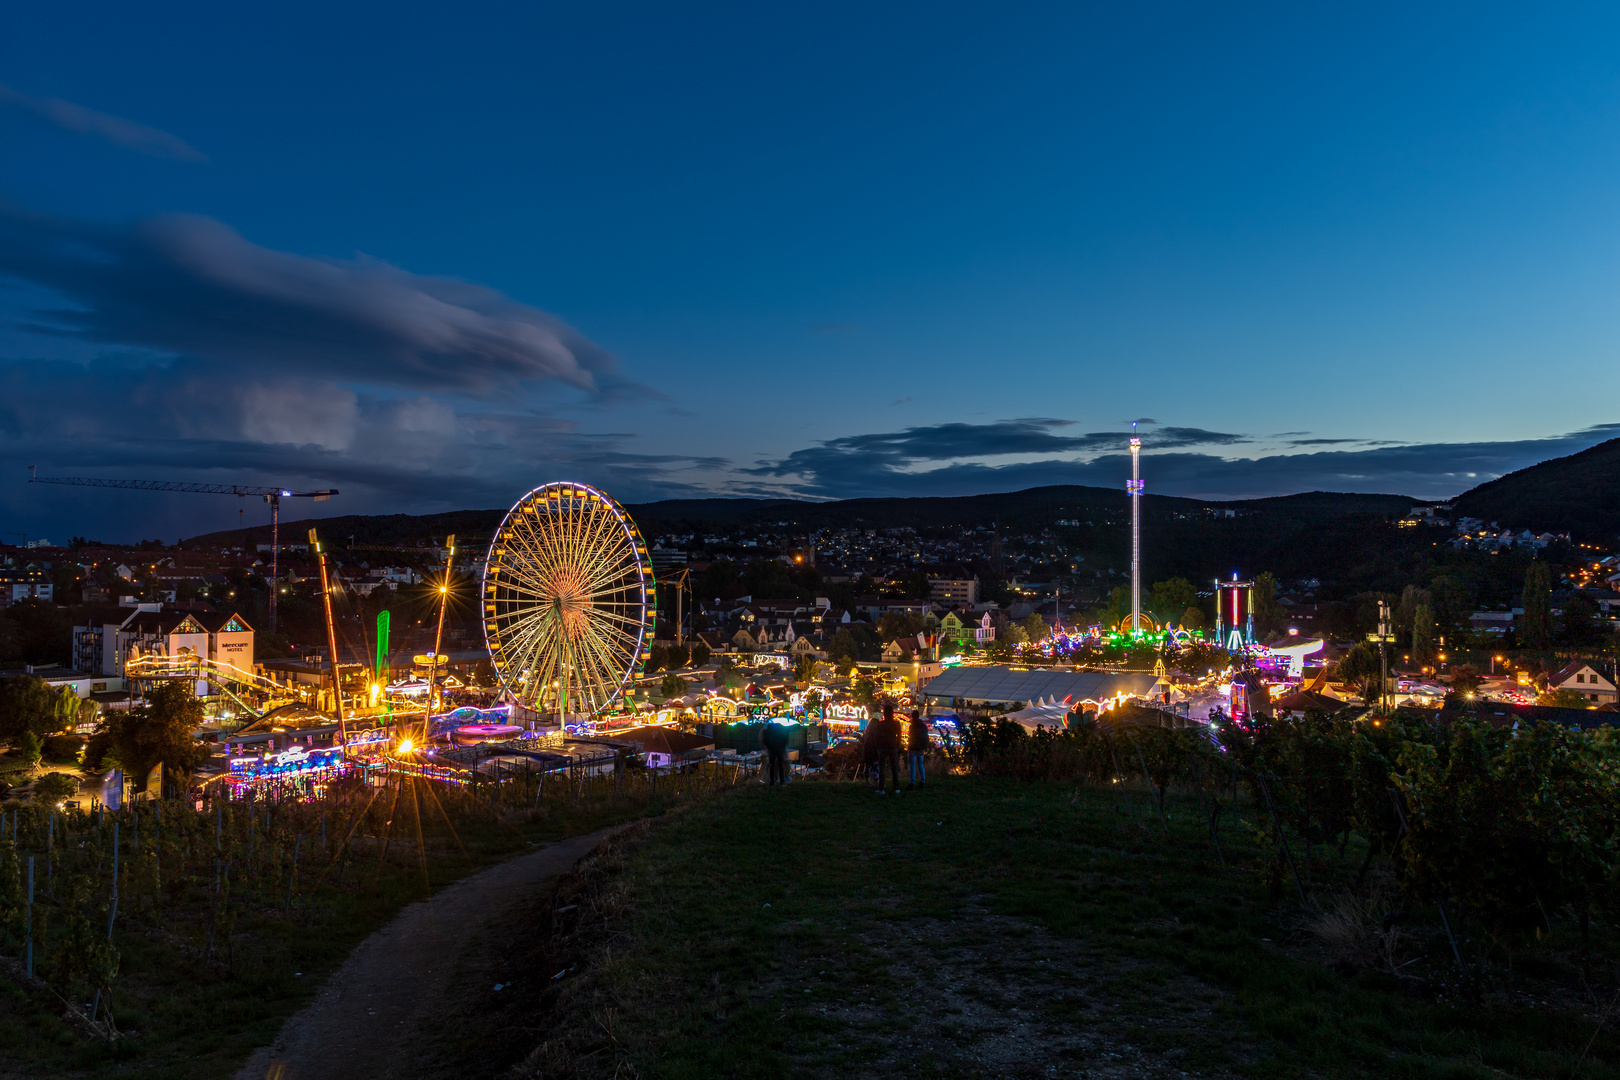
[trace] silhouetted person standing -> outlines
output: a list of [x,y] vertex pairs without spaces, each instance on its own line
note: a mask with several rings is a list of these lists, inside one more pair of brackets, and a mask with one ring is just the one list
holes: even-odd
[[910,783],[913,787],[926,783],[925,766],[925,756],[930,744],[930,735],[926,723],[920,713],[911,715],[907,731],[907,745]]
[[787,782],[787,754],[790,735],[787,726],[771,721],[764,723],[761,738],[767,755],[770,786]]
[[886,702],[883,706],[883,716],[869,725],[868,736],[878,763],[878,793],[883,794],[885,766],[892,781],[892,792],[899,793],[899,753],[901,737],[900,723],[894,717],[892,704]]

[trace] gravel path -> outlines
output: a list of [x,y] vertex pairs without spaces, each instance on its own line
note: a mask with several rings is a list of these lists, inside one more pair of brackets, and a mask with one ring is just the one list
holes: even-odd
[[361,942],[310,1005],[287,1021],[271,1046],[258,1049],[235,1076],[236,1080],[383,1080],[415,1076],[405,1037],[422,1023],[432,1024],[451,1001],[450,978],[459,957],[479,929],[539,885],[565,871],[617,829],[611,828],[545,846],[458,882],[433,897],[406,907],[389,925]]

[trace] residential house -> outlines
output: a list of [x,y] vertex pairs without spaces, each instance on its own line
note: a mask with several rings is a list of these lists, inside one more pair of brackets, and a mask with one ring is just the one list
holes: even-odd
[[1579,661],[1575,661],[1549,677],[1549,690],[1574,690],[1594,706],[1616,702],[1620,697],[1616,685],[1590,665]]
[[990,612],[986,611],[982,616],[974,632],[976,642],[981,646],[996,639],[996,628]]

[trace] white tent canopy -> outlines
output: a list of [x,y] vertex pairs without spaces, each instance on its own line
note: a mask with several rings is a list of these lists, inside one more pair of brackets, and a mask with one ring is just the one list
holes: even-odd
[[1064,728],[1070,707],[1066,702],[1053,699],[1036,699],[1023,709],[1006,714],[1005,719],[1012,720],[1032,730],[1039,727]]

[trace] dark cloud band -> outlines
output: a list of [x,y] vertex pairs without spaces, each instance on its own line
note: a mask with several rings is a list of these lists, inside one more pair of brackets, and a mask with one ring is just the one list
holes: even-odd
[[312,258],[256,246],[222,223],[194,215],[154,218],[130,230],[15,212],[0,214],[0,275],[56,291],[70,306],[31,314],[31,328],[99,343],[150,348],[246,369],[302,373],[384,387],[485,395],[545,380],[593,394],[620,382],[614,357],[554,316],[522,304],[492,289],[450,279],[414,274],[377,260]]

